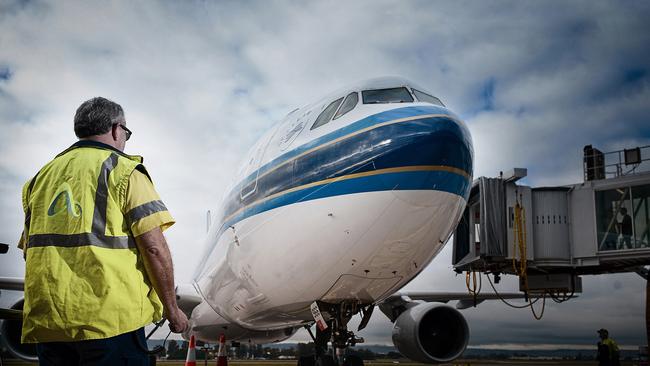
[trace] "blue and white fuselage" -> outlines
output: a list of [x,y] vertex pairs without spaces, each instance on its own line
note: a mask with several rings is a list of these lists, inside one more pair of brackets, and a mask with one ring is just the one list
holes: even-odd
[[225,331],[229,339],[256,339],[261,342],[277,341],[288,337],[300,326],[313,320],[309,307],[312,302],[373,304],[389,296],[413,279],[441,250],[459,221],[472,184],[473,150],[470,135],[464,123],[432,96],[403,79],[385,78],[366,81],[331,94],[318,102],[292,112],[258,141],[244,162],[235,184],[224,199],[218,223],[210,228],[206,251],[196,272],[194,286],[201,296],[201,303],[193,309],[191,318],[192,332],[200,339],[213,342]]

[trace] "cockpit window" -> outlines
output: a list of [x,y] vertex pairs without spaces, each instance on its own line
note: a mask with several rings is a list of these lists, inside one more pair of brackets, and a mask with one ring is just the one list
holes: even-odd
[[353,93],[348,94],[345,99],[339,110],[336,114],[333,119],[336,119],[342,116],[350,111],[354,109],[358,102],[358,94],[355,92],[351,92]]
[[328,105],[323,111],[317,118],[314,124],[312,125],[311,130],[319,127],[329,122],[339,106],[343,100],[343,96]]
[[444,107],[444,104],[437,98],[428,94],[415,89],[412,89],[417,99],[421,102],[426,102],[430,103]]
[[363,104],[391,103],[413,102],[414,100],[407,88],[403,87],[399,87],[397,88],[382,89],[372,90],[368,90],[362,91]]

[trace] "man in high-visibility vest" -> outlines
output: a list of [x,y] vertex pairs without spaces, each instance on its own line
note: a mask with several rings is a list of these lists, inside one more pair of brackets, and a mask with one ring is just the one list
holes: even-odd
[[613,339],[609,338],[608,330],[602,328],[597,331],[601,340],[598,343],[597,359],[599,362],[599,366],[620,366],[620,352],[617,343]]
[[40,365],[148,365],[144,335],[144,326],[161,319],[163,314],[169,320],[171,332],[183,332],[188,326],[187,316],[177,307],[171,255],[162,232],[175,222],[158,195],[140,157],[123,153],[126,142],[131,136],[121,106],[107,99],[99,97],[86,101],[77,109],[74,119],[74,132],[80,140],[58,155],[24,185],[22,197],[26,223],[18,246],[23,248],[26,264],[22,343],[36,343]]

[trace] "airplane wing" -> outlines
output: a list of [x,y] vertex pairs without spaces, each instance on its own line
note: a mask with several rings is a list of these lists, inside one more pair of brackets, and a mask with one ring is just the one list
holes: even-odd
[[[0,277],[0,290],[5,290],[24,291],[24,278],[8,277]],[[22,311],[13,309],[0,308],[0,320],[5,319],[14,319],[18,320],[22,319]]]
[[486,300],[509,299],[522,299],[526,296],[522,293],[479,293],[476,296],[467,292],[460,293],[444,292],[396,292],[381,302],[379,305],[380,310],[390,318],[393,322],[395,317],[405,309],[407,304],[416,301],[448,303],[450,301],[458,301],[456,308],[461,310],[473,307]]
[[179,284],[176,288],[176,296],[178,307],[186,314],[188,318],[191,316],[193,309],[201,303],[202,299],[201,297],[193,286],[188,284]]
[[460,307],[459,304],[468,301],[472,302],[472,307],[475,300],[479,303],[486,300],[507,299],[520,299],[525,297],[523,293],[504,293],[500,294],[490,293],[480,293],[475,296],[467,292],[460,293],[446,292],[398,292],[383,301],[392,301],[399,299],[422,300],[428,302],[439,302],[446,303],[450,301],[458,300],[459,302],[456,307],[459,309],[463,309],[467,307]]
[[22,311],[13,309],[10,309],[0,308],[0,320],[4,319],[17,320],[22,320]]
[[[24,291],[24,279],[15,277],[0,277],[0,290],[5,290]],[[0,308],[0,320],[5,319],[13,319],[18,320],[22,319],[22,313],[20,310]],[[9,248],[7,244],[0,243],[0,254],[6,254]]]
[[24,280],[23,278],[13,277],[0,277],[0,290],[4,289],[5,290],[24,291]]

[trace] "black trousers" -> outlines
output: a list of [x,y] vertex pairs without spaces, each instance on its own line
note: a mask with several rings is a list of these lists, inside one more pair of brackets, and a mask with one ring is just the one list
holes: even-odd
[[39,361],[39,365],[43,366],[76,365],[94,365],[98,366],[121,365],[128,365],[149,366],[149,356],[145,353],[146,343],[143,327],[138,330],[122,334],[114,337],[103,339],[72,342],[49,342],[37,344],[37,350]]

